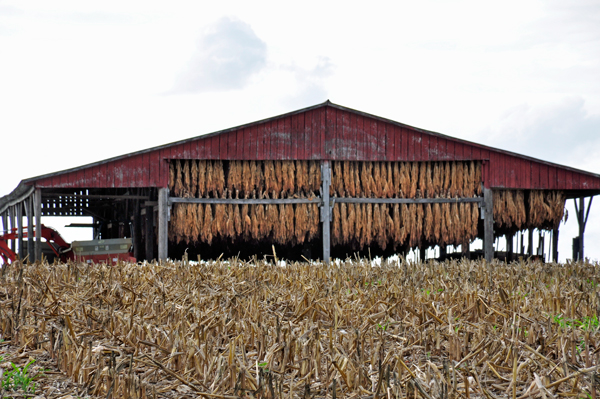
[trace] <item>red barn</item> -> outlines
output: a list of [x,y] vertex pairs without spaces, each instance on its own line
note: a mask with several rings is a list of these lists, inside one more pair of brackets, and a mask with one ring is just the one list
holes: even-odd
[[13,192],[0,199],[0,209],[5,229],[17,226],[23,213],[29,218],[28,225],[40,225],[40,216],[93,216],[96,235],[104,238],[133,237],[137,258],[154,259],[157,248],[159,259],[178,256],[186,248],[195,248],[198,253],[238,253],[240,249],[280,246],[290,250],[318,245],[323,248],[323,259],[329,259],[331,246],[347,253],[367,250],[389,252],[436,246],[461,245],[465,254],[472,239],[483,238],[485,258],[493,257],[493,236],[511,237],[519,231],[541,229],[554,231],[555,242],[566,199],[579,198],[580,244],[579,256],[583,256],[583,230],[586,218],[584,197],[592,197],[600,192],[600,175],[567,167],[413,127],[327,102],[271,118],[58,172],[23,180]]

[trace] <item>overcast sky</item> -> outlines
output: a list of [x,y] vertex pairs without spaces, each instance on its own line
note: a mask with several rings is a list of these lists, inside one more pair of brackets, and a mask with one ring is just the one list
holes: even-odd
[[[0,1],[0,122],[2,173],[0,179],[0,196],[7,194],[23,179],[242,124],[323,102],[325,100],[426,129],[600,173],[600,3],[596,0],[542,1],[406,1],[374,2],[353,8],[349,2],[174,1],[161,8],[156,2],[112,1]],[[590,215],[586,238],[586,255],[600,259],[600,199]],[[574,210],[561,235],[561,258],[569,257],[576,224]]]

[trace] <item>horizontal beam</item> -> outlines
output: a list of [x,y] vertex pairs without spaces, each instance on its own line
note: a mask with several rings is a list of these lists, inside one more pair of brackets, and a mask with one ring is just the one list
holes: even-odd
[[270,199],[231,199],[209,198],[194,198],[170,197],[168,200],[169,204],[176,203],[185,203],[208,204],[274,204],[322,204],[321,198],[317,197],[311,199],[307,198]]
[[131,199],[148,200],[149,198],[148,196],[132,195],[106,195],[96,194],[94,195],[90,194],[86,195],[82,195],[66,193],[43,193],[43,198],[55,198],[59,197],[62,199]]
[[479,197],[467,198],[418,198],[414,199],[406,198],[359,198],[337,197],[332,199],[333,201],[339,203],[372,203],[395,204],[417,204],[440,203],[482,203],[484,199]]
[[[168,197],[169,204],[178,203],[215,204],[302,204],[319,204],[323,203],[320,197],[315,197],[311,199],[305,198],[271,199],[232,199],[210,198],[196,198]],[[330,198],[331,202],[346,203],[379,203],[390,204],[449,203],[482,203],[484,199],[480,197],[466,198],[419,198],[415,199],[403,198],[361,198],[339,197]]]

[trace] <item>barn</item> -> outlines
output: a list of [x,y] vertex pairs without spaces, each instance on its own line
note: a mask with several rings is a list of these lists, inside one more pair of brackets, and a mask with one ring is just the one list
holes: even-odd
[[[23,180],[15,190],[0,199],[0,210],[4,231],[15,227],[20,233],[12,244],[22,257],[41,258],[41,238],[30,234],[23,245],[23,218],[29,226],[40,226],[42,216],[93,216],[94,236],[104,238],[132,237],[136,259],[178,258],[185,252],[205,257],[269,252],[275,247],[283,254],[325,259],[352,253],[389,254],[438,246],[442,257],[448,245],[461,246],[464,256],[470,256],[469,243],[478,238],[484,240],[481,255],[490,261],[494,256],[494,237],[507,236],[511,253],[525,253],[523,236],[529,237],[528,254],[532,254],[532,232],[536,229],[552,232],[552,254],[556,260],[559,222],[563,219],[565,200],[575,199],[580,236],[575,241],[577,257],[583,258],[585,224],[592,198],[600,192],[600,175],[428,131],[327,102],[260,121],[69,169]],[[519,233],[522,243],[513,249],[513,237]]]

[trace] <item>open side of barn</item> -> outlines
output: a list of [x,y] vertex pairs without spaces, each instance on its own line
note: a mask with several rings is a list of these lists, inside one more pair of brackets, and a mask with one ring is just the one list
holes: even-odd
[[22,258],[41,259],[41,234],[27,236],[27,245],[23,241],[23,214],[29,226],[40,226],[41,216],[93,216],[94,236],[103,238],[132,237],[136,259],[178,257],[189,247],[204,257],[227,253],[265,251],[275,244],[299,256],[328,258],[356,252],[393,253],[436,246],[460,245],[467,256],[470,242],[477,238],[483,239],[483,255],[490,261],[494,255],[494,237],[529,231],[530,242],[533,229],[552,231],[554,259],[556,255],[559,223],[563,217],[565,200],[575,199],[580,230],[576,256],[582,260],[584,232],[592,197],[600,193],[600,175],[481,145],[413,127],[327,102],[322,104],[241,126],[121,156],[63,171],[23,180],[14,191],[0,199],[0,212],[4,230],[16,229],[18,234],[11,244]]

